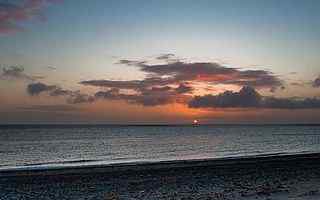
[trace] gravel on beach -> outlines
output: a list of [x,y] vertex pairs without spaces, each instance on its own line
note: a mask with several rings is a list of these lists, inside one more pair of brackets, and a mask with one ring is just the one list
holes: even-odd
[[0,200],[73,200],[82,200],[95,199],[99,200],[124,199],[128,200],[139,199],[151,200],[155,199],[200,200],[230,200],[234,199],[239,200],[245,199],[272,200],[282,200],[286,199],[299,200],[320,200],[320,165],[318,160],[314,162],[312,161],[307,163],[299,162],[274,162],[270,164],[256,163],[248,165],[239,165],[235,164],[227,166],[208,166],[153,170],[131,171],[104,173],[74,174],[26,176],[6,177],[0,177]]

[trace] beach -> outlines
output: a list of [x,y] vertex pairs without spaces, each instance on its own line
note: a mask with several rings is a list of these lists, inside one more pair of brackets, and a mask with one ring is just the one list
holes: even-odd
[[149,163],[132,163],[97,166],[85,166],[51,169],[17,170],[0,171],[0,199],[94,199],[220,199],[259,199],[263,200],[270,199],[279,200],[288,199],[303,200],[301,199],[313,200],[320,199],[320,154],[316,153],[285,155],[268,155],[253,157],[212,159],[181,161],[169,161]]

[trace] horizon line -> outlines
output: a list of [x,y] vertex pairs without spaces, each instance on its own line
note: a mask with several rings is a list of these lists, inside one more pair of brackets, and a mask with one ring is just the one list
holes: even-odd
[[0,127],[11,126],[190,126],[194,127],[201,126],[227,126],[225,125],[232,126],[276,126],[274,125],[281,126],[320,126],[320,123],[202,123],[197,124],[187,123],[82,123],[76,122],[78,123],[14,123],[0,124]]

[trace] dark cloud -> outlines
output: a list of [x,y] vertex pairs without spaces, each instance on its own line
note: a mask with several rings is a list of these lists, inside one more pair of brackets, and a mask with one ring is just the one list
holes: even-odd
[[90,86],[105,87],[115,88],[114,87],[121,89],[134,89],[138,88],[143,87],[144,84],[146,84],[145,81],[136,80],[128,81],[122,81],[104,80],[91,80],[87,81],[83,81],[79,83],[81,84]]
[[313,81],[312,86],[316,88],[319,87],[320,87],[320,77],[317,78]]
[[124,64],[130,66],[142,66],[147,62],[145,61],[139,61],[133,60],[121,59],[123,60],[118,60],[120,61],[116,64]]
[[117,88],[112,88],[112,89],[105,91],[100,91],[95,94],[96,99],[97,98],[110,99],[118,99],[118,98],[120,95],[120,90]]
[[161,60],[168,60],[173,59],[175,55],[171,53],[166,53],[168,54],[163,54],[157,57],[156,58],[156,59]]
[[100,91],[95,94],[95,97],[98,99],[118,100],[123,100],[133,104],[140,104],[145,106],[149,106],[162,105],[167,104],[172,102],[168,95],[163,96],[147,94],[143,95],[139,94],[127,94],[121,93],[116,89],[111,89],[107,91]]
[[235,79],[226,81],[225,83],[233,84],[241,86],[250,86],[256,88],[269,88],[271,92],[273,92],[278,88],[284,89],[284,87],[282,81],[271,73],[267,71],[263,70],[245,70],[247,71],[243,71],[239,72],[239,76]]
[[301,109],[320,108],[320,99],[316,98],[287,98],[265,97],[262,96],[251,87],[244,87],[238,92],[227,91],[221,94],[215,95],[195,96],[189,103],[189,107],[196,108],[258,108],[281,109]]
[[2,69],[2,74],[0,75],[0,79],[4,79],[9,80],[13,79],[14,80],[24,80],[33,81],[35,80],[45,78],[42,76],[33,76],[29,75],[24,72],[24,68],[21,66],[10,66],[10,67]]
[[189,96],[183,95],[185,94],[182,93],[187,92],[185,88],[184,90],[186,91],[180,91],[183,89],[180,87],[186,87],[188,86],[183,86],[176,88],[166,86],[162,87],[158,87],[144,88],[139,91],[140,92],[130,93],[125,93],[121,92],[121,90],[117,88],[113,88],[105,91],[100,91],[95,94],[95,97],[99,99],[119,100],[123,100],[129,102],[127,103],[139,104],[145,106],[150,106],[163,105],[173,103],[186,103]]
[[174,84],[177,82],[171,78],[170,78],[169,78],[149,77],[142,80],[131,80],[127,81],[107,80],[93,80],[83,81],[79,83],[85,85],[89,86],[104,87],[111,88],[126,89],[130,89],[138,91],[144,90],[142,89],[147,88],[160,86],[164,86],[170,84]]
[[183,93],[189,92],[187,91],[183,92],[181,88],[180,89],[167,86],[162,86],[164,87],[153,87],[149,89],[145,89],[140,93],[141,94],[136,96],[135,101],[136,103],[141,104],[147,106],[161,105],[173,103],[183,103],[186,98],[186,97]]
[[57,68],[52,66],[48,66],[47,68],[53,71],[57,70]]
[[320,99],[318,98],[283,98],[269,97],[265,97],[263,101],[261,103],[261,107],[265,108],[284,109],[311,109],[320,108]]
[[260,107],[261,97],[253,88],[249,87],[244,87],[238,92],[226,91],[226,92],[216,95],[195,96],[189,103],[190,108],[191,107],[197,108],[206,107],[217,107],[221,108],[236,107]]
[[32,96],[39,95],[41,93],[46,92],[53,91],[57,89],[58,89],[58,87],[54,85],[47,85],[43,83],[37,82],[39,83],[32,83],[27,86],[27,90],[28,94],[30,94]]
[[19,1],[8,1],[0,3],[0,34],[8,34],[23,30],[23,27],[19,24],[21,24],[21,22],[29,21],[36,18],[42,20],[44,19],[43,10],[49,3],[52,3],[59,2],[59,0],[21,0]]
[[56,86],[55,85],[56,89],[55,87],[54,89],[50,91],[50,96],[64,96],[71,95],[73,92],[72,91],[63,89]]
[[162,77],[160,76],[170,77],[172,82],[178,83],[186,81],[192,81],[205,82],[209,84],[230,84],[242,86],[248,85],[252,87],[259,88],[268,88],[273,91],[278,88],[283,87],[283,81],[278,77],[271,72],[264,70],[241,70],[236,68],[226,67],[221,65],[217,63],[205,62],[193,62],[189,63],[180,61],[174,62],[169,62],[165,64],[147,64],[147,61],[140,61],[122,60],[118,63],[139,67],[141,71],[147,73],[148,77]]
[[51,96],[61,96],[66,97],[67,102],[71,104],[85,103],[92,102],[94,101],[94,97],[90,96],[91,95],[84,94],[79,91],[77,91],[67,90],[55,85],[49,85],[39,82],[37,83],[32,83],[27,86],[27,92],[32,96],[41,95],[39,94],[45,93]]
[[194,63],[174,62],[176,63],[171,63],[156,65],[150,65],[144,64],[140,66],[142,71],[150,74],[156,76],[170,76],[177,81],[188,81],[195,80],[202,81],[200,80],[207,81],[219,81],[224,80],[228,77],[222,77],[220,76],[234,75],[237,71],[236,69],[223,67],[218,64],[214,63]]
[[95,100],[94,97],[86,94],[82,94],[80,91],[76,91],[69,94],[69,95],[67,99],[67,102],[71,104],[88,103],[90,103],[94,101]]

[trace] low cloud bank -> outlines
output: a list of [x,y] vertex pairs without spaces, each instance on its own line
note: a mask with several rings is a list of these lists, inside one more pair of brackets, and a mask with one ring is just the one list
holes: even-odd
[[189,107],[194,108],[258,108],[281,109],[303,109],[320,108],[320,98],[286,98],[268,97],[260,95],[253,87],[245,86],[238,92],[227,91],[223,93],[216,95],[212,95],[196,96],[188,103]]
[[320,87],[320,76],[314,80],[312,84],[312,86],[316,88]]
[[61,96],[66,97],[67,102],[71,104],[84,103],[92,102],[94,101],[94,97],[90,96],[91,95],[84,94],[77,90],[78,91],[67,90],[60,87],[56,85],[48,85],[44,83],[38,82],[34,83],[28,84],[27,89],[28,94],[32,96],[36,96],[45,93],[49,95],[50,96]]

